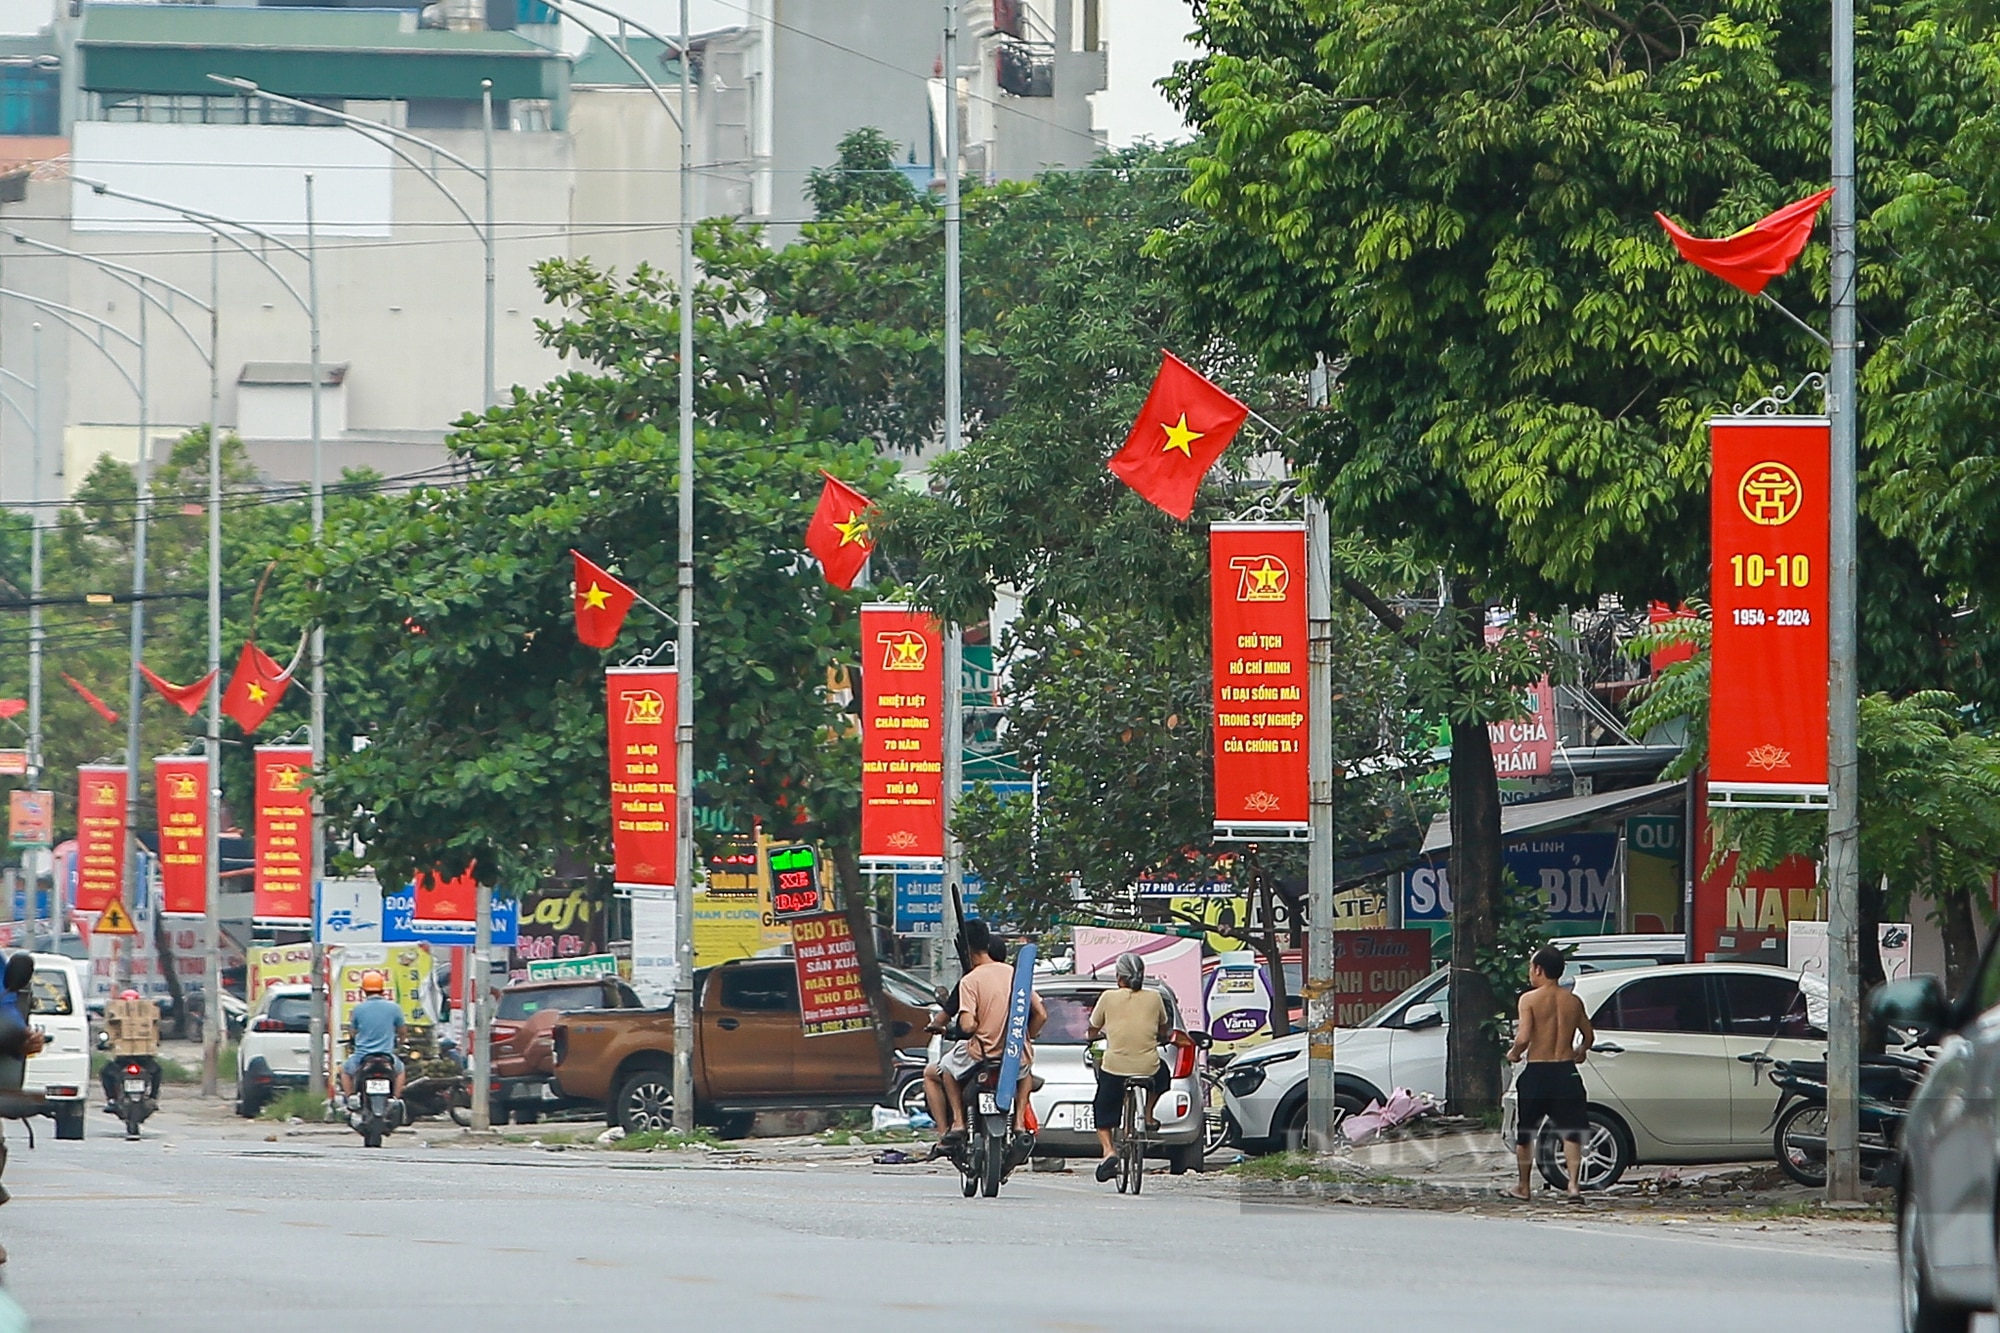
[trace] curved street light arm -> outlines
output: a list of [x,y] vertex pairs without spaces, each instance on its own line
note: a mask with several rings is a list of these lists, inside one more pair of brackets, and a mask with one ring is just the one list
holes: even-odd
[[189,221],[248,233],[303,260],[310,259],[306,252],[273,233],[242,221],[117,189],[103,182],[73,175],[72,180],[87,187],[97,194],[143,205],[181,216]]
[[[638,75],[677,128],[685,134],[679,115],[667,99],[661,86],[623,46],[611,40],[600,30],[556,0],[544,0],[546,7],[574,22],[588,34],[596,38]],[[670,44],[679,52],[681,44],[659,36],[650,29],[605,9],[602,5],[590,4],[588,8],[614,14],[645,35]]]
[[18,386],[31,391],[37,391],[38,386],[33,382],[4,366],[0,366],[0,377],[4,377]]
[[310,102],[265,90],[254,81],[240,77],[209,73],[207,78],[250,97],[295,108],[342,123],[358,130],[378,132],[416,145],[433,152],[477,176],[483,177],[484,172],[478,167],[432,141],[386,124],[334,110]]
[[[29,293],[0,287],[0,299],[9,297],[24,301],[48,313],[97,348],[137,397],[142,394],[138,381],[117,359],[103,341],[104,332],[114,333],[136,347],[140,344],[137,338],[121,329],[84,312]],[[92,336],[90,325],[96,326],[96,337]]]
[[17,402],[12,395],[4,389],[0,389],[0,403],[11,409],[26,428],[31,432],[36,429],[36,422]]
[[59,256],[78,259],[90,264],[137,293],[143,300],[151,302],[188,340],[205,365],[209,362],[210,352],[204,340],[189,328],[171,302],[151,290],[149,284],[157,284],[171,293],[185,297],[200,307],[204,312],[213,313],[208,303],[177,287],[142,271],[44,242],[7,228],[0,228],[0,232],[11,236],[16,242],[49,251]]
[[682,38],[669,37],[617,10],[595,0],[568,0],[608,16],[673,49],[677,59],[685,50]]

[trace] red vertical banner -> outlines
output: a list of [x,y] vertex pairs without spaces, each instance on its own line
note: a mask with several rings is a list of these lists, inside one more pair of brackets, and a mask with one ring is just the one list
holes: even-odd
[[100,913],[107,904],[122,897],[127,835],[127,773],[123,766],[81,765],[78,769],[79,788],[76,910],[85,913]]
[[863,702],[862,717],[861,857],[878,861],[938,860],[944,856],[943,789],[943,631],[935,616],[905,604],[864,604],[860,619]]
[[418,873],[413,884],[413,920],[420,924],[436,922],[464,923],[476,921],[476,904],[477,882],[469,870],[454,878],[444,879],[430,872]]
[[675,885],[677,773],[675,733],[678,699],[678,674],[674,668],[647,667],[606,669],[607,718],[615,882],[620,885],[671,886]]
[[208,764],[204,757],[157,757],[155,767],[163,908],[167,915],[201,915],[206,909]]
[[311,749],[304,746],[257,746],[255,752],[255,819],[253,919],[258,924],[305,926],[312,922],[311,845]]
[[1713,458],[1712,497],[1710,796],[1712,802],[1823,795],[1827,792],[1828,688],[1829,425],[1825,418],[1721,418],[1710,423]]
[[1302,833],[1308,825],[1307,568],[1305,527],[1299,523],[1216,523],[1210,529],[1215,807],[1217,829],[1278,836]]

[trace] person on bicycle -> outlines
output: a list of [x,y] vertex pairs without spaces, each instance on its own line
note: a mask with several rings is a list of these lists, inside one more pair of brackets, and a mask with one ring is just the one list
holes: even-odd
[[1145,965],[1138,953],[1120,953],[1115,964],[1116,987],[1103,993],[1092,1010],[1086,1034],[1087,1041],[1104,1040],[1103,1054],[1097,1059],[1094,1107],[1095,1126],[1104,1157],[1095,1174],[1100,1183],[1113,1179],[1120,1167],[1113,1139],[1113,1128],[1119,1124],[1127,1079],[1146,1079],[1150,1090],[1146,1105],[1146,1129],[1157,1130],[1154,1108],[1171,1083],[1169,1067],[1160,1057],[1158,1047],[1172,1039],[1172,1025],[1162,995],[1145,987]]

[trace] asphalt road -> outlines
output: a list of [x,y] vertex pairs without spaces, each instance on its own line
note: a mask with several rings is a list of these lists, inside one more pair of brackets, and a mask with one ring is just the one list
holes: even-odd
[[6,1177],[16,1197],[0,1216],[9,1288],[44,1333],[249,1327],[549,1333],[551,1318],[753,1330],[938,1330],[942,1318],[974,1327],[1073,1330],[1285,1329],[1327,1325],[1380,1330],[1582,1331],[1887,1330],[1893,1328],[1893,1266],[1885,1254],[1807,1240],[1692,1236],[1661,1227],[1594,1222],[1549,1209],[1530,1219],[1349,1207],[1247,1207],[1212,1179],[1195,1187],[1161,1178],[1136,1200],[1094,1185],[1086,1174],[1017,1175],[998,1200],[964,1200],[947,1176],[850,1164],[790,1168],[665,1165],[661,1158],[395,1147],[367,1153],[355,1140],[111,1139],[94,1125],[90,1140],[16,1149]]

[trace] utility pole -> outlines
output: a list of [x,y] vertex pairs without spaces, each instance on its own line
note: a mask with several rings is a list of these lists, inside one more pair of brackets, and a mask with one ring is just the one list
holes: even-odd
[[[140,908],[140,895],[149,887],[140,861],[139,812],[142,680],[139,674],[145,639],[145,601],[150,503],[149,390],[147,332],[147,303],[142,292],[138,305],[138,449],[136,467],[137,504],[135,517],[127,704],[126,779],[126,862],[123,892],[125,906],[136,913]],[[119,980],[114,963],[114,984]]]
[[[958,0],[945,0],[943,37],[945,197],[944,202],[944,381],[943,446],[946,453],[955,453],[962,445],[962,365],[960,145],[957,79]],[[952,944],[961,929],[958,908],[963,882],[962,848],[955,830],[955,813],[963,782],[963,629],[954,623],[945,627],[941,811],[945,830],[940,955],[933,981],[940,981],[952,972],[955,953]]]
[[692,230],[691,85],[690,21],[688,0],[680,0],[679,61],[679,223],[680,243],[677,530],[677,666],[675,903],[676,923],[675,1053],[673,1114],[676,1131],[687,1135],[694,1129],[694,948],[693,941],[694,837],[693,796],[695,779],[694,540],[695,469],[694,464],[694,272]]
[[[324,628],[316,622],[310,633],[310,740],[312,773],[310,882],[313,920],[311,929],[312,1007],[309,1045],[311,1064],[308,1087],[311,1096],[325,1097],[328,1042],[325,957],[317,920],[319,894],[325,871],[324,805],[321,782],[325,761]],[[321,401],[321,343],[319,318],[314,175],[306,172],[305,183],[309,331],[310,431],[312,466],[311,505],[311,536],[316,546],[324,537],[324,482]]]
[[1856,373],[1856,223],[1854,35],[1854,0],[1833,0],[1831,47],[1832,250],[1831,261],[1831,372],[1827,401],[1830,424],[1830,554],[1829,801],[1827,849],[1829,1026],[1828,1031],[1828,1200],[1842,1203],[1859,1199],[1858,1087],[1861,1040],[1858,948],[1876,942],[1859,940],[1858,635],[1856,452],[1858,408]]
[[1330,537],[1324,503],[1315,496],[1306,499],[1309,794],[1308,895],[1309,925],[1306,1012],[1308,1055],[1308,1145],[1313,1153],[1331,1153],[1335,1146],[1335,1048],[1336,1010],[1334,942],[1334,778],[1332,720]]
[[211,281],[209,344],[208,479],[207,518],[208,558],[208,666],[210,675],[204,753],[206,761],[205,838],[205,904],[203,934],[205,1000],[201,1091],[204,1097],[214,1097],[218,1092],[220,1047],[226,1023],[222,1000],[219,906],[220,878],[220,703],[222,687],[219,671],[221,659],[221,451],[219,420],[219,237],[210,233]]
[[482,80],[484,221],[484,313],[485,329],[483,403],[489,410],[496,403],[496,269],[494,249],[495,199],[493,158],[494,132],[492,80]]
[[[31,589],[30,628],[29,719],[27,787],[33,792],[41,789],[42,755],[42,673],[45,636],[41,600],[43,570],[42,453],[41,364],[41,322],[32,323],[31,444]],[[32,942],[34,917],[40,882],[40,868],[48,855],[47,848],[30,848],[31,857],[24,855],[24,863],[31,863],[38,869],[28,877],[26,904],[27,936]],[[60,952],[59,916],[54,905],[55,886],[51,875],[49,918],[51,935],[50,953]]]

